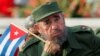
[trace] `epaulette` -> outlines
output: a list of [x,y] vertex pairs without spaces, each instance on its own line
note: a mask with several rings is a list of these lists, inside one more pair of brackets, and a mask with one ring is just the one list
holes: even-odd
[[81,31],[86,32],[92,32],[93,31],[91,27],[83,25],[77,25],[79,26],[75,26],[71,27],[71,31],[74,32],[83,32]]
[[96,30],[96,34],[100,33],[100,28],[97,28]]
[[100,37],[100,28],[98,28],[95,30],[96,36]]

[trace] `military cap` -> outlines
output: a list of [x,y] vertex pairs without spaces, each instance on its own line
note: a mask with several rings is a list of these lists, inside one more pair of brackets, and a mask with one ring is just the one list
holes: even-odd
[[38,22],[42,19],[46,17],[56,13],[61,12],[60,8],[58,7],[57,2],[49,2],[44,4],[43,4],[33,10],[32,15],[34,22]]

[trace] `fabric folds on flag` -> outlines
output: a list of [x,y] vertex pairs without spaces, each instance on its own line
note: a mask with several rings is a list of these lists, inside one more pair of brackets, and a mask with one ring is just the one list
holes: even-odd
[[10,24],[10,25],[6,30],[2,36],[0,38],[0,56],[14,56],[14,54],[16,50],[23,41],[25,39],[26,35],[27,32],[24,31],[13,24]]

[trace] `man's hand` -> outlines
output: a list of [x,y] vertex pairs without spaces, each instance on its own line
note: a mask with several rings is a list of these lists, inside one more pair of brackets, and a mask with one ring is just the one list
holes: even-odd
[[44,51],[48,53],[54,54],[58,51],[60,50],[60,45],[56,43],[53,41],[46,41],[44,48]]

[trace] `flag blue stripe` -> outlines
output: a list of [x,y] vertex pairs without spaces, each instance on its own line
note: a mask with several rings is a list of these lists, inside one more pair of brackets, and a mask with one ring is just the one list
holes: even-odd
[[0,38],[0,45],[4,39],[10,31],[10,27],[8,27],[4,33]]
[[8,48],[12,41],[10,40],[8,40],[5,45],[2,51],[1,56],[5,56],[5,54]]
[[21,42],[25,39],[26,35],[25,35],[19,39],[13,48],[10,54],[10,56],[14,56],[16,50]]

